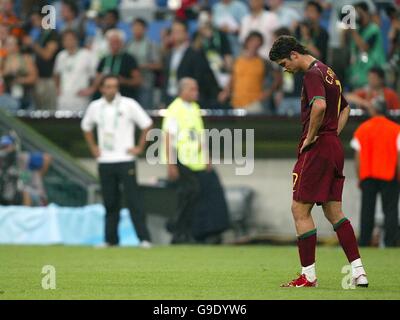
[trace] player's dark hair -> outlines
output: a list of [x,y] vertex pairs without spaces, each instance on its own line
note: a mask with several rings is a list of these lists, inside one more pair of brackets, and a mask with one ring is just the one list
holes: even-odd
[[248,44],[248,43],[251,39],[256,38],[260,40],[261,45],[263,45],[264,41],[263,35],[259,32],[257,31],[253,31],[249,33],[244,42],[244,47],[246,48]]
[[367,72],[372,73],[373,73],[377,75],[381,80],[384,80],[385,78],[385,74],[384,70],[380,67],[374,66],[376,67],[373,67]]
[[309,54],[308,50],[294,37],[285,35],[277,38],[274,43],[269,53],[269,57],[271,61],[276,61],[284,59],[289,58],[292,51],[298,52],[300,54]]
[[316,1],[311,0],[306,3],[306,7],[311,6],[315,7],[319,14],[322,14],[323,12],[323,8],[320,3]]
[[100,87],[103,87],[105,83],[108,79],[116,79],[118,82],[119,85],[119,77],[117,75],[109,74],[104,76],[103,77],[100,83]]
[[353,6],[357,9],[358,8],[366,13],[370,14],[369,9],[369,7],[367,3],[362,1],[357,3]]
[[148,24],[146,20],[142,18],[137,18],[133,20],[132,25],[136,24],[140,24],[141,25],[146,29],[148,26]]

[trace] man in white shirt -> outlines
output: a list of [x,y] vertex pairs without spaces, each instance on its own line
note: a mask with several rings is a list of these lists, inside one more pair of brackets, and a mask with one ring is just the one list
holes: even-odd
[[[144,151],[146,140],[146,135],[152,126],[152,120],[135,100],[119,95],[119,81],[117,76],[110,75],[103,78],[100,88],[103,97],[94,101],[90,104],[82,121],[81,125],[85,138],[92,153],[99,163],[99,173],[104,204],[106,209],[105,236],[106,246],[113,246],[118,245],[119,240],[117,231],[118,227],[121,196],[123,195],[138,237],[142,247],[150,247],[150,236],[145,223],[145,214],[142,207],[142,199],[139,193],[139,189],[136,179],[136,167],[135,158]],[[134,135],[136,124],[142,130],[138,145],[136,147]],[[97,128],[97,145],[92,131]],[[120,185],[122,185],[123,192],[121,194]]]
[[89,103],[89,97],[81,95],[80,91],[88,87],[91,79],[95,76],[97,63],[96,57],[87,49],[83,48],[79,48],[78,41],[78,37],[75,31],[68,30],[63,33],[62,39],[64,50],[59,53],[56,58],[54,73],[58,96],[57,106],[58,110],[83,111]]
[[250,3],[251,13],[243,18],[240,31],[239,39],[243,44],[247,37],[252,31],[256,31],[260,32],[263,36],[263,46],[260,48],[259,53],[264,59],[269,60],[268,54],[272,46],[273,42],[273,32],[280,27],[280,23],[278,17],[275,13],[268,11],[264,9],[264,0],[251,0]]

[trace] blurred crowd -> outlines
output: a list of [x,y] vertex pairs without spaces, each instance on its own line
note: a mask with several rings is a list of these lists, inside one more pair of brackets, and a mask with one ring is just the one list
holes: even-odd
[[[186,76],[196,79],[200,89],[199,102],[202,108],[245,109],[250,113],[263,113],[283,115],[295,115],[300,113],[301,76],[288,73],[269,61],[268,53],[276,36],[294,34],[317,59],[330,65],[342,81],[343,90],[354,107],[366,108],[379,96],[384,96],[388,109],[399,109],[400,75],[400,1],[321,0],[305,1],[263,0],[184,0],[180,1],[154,0],[138,1],[122,0],[43,1],[1,0],[0,8],[0,107],[13,111],[21,109],[84,111],[91,100],[99,97],[98,88],[103,76],[107,74],[119,75],[121,85],[121,94],[136,99],[146,110],[166,107],[178,93],[178,81]],[[48,12],[41,13],[43,6],[50,3],[56,10],[55,29],[43,29],[43,19],[49,20]],[[342,11],[343,5],[354,5],[356,20],[352,21],[351,11]]]

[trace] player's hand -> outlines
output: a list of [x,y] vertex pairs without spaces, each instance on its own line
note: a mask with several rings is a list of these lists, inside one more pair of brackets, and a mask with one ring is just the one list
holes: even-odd
[[100,157],[100,150],[98,146],[96,145],[92,146],[90,149],[92,154],[94,158],[96,158]]
[[129,148],[127,152],[129,153],[127,154],[135,155],[133,156],[140,155],[144,151],[142,147],[138,146],[131,148]]
[[170,181],[174,181],[178,180],[179,176],[179,171],[177,165],[171,164],[169,164],[168,167],[168,178]]
[[307,138],[304,141],[302,146],[300,150],[300,154],[317,141],[318,137],[319,136],[315,136],[313,140],[312,141]]

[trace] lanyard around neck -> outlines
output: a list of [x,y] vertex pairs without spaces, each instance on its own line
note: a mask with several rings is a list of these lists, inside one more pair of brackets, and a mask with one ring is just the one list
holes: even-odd
[[[118,126],[118,120],[120,112],[120,102],[121,102],[119,97],[115,97],[114,100],[116,100],[115,110],[114,117],[114,125],[113,132]],[[105,116],[105,110],[107,102],[106,102],[102,105],[101,112],[100,127],[105,128],[105,121],[106,123]]]
[[113,57],[114,56],[110,55],[106,58],[105,65],[103,69],[103,71],[106,70],[106,73],[110,73],[114,75],[119,75],[119,74],[121,70],[122,58],[122,54],[119,54],[115,56],[114,63],[112,63]]

